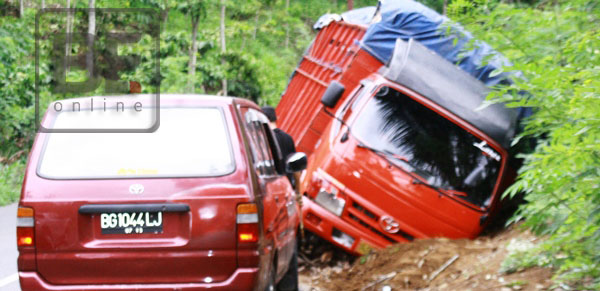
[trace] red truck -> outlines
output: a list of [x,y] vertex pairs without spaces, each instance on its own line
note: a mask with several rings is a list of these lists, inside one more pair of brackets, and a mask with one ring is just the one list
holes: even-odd
[[306,229],[350,253],[358,255],[395,243],[430,237],[473,238],[479,234],[497,209],[501,193],[514,180],[515,172],[508,164],[510,157],[508,151],[518,117],[516,112],[500,104],[480,108],[489,90],[484,83],[411,37],[395,41],[392,55],[385,65],[365,44],[364,35],[372,25],[336,18],[323,26],[296,69],[276,109],[280,127],[292,135],[298,150],[306,153],[310,159],[301,179],[303,202],[302,216]]

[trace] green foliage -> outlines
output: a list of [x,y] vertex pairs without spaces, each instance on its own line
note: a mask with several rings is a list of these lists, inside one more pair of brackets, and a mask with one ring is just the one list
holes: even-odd
[[4,165],[0,163],[0,205],[5,205],[17,201],[19,197],[20,193],[20,187],[23,179],[25,168],[25,164],[24,159],[19,159],[19,160],[9,165]]
[[367,259],[368,259],[368,255],[364,255],[359,258],[359,262],[361,265],[366,263]]
[[[514,66],[504,69],[522,71],[523,78],[515,79],[515,84],[506,88],[498,88],[490,97],[495,100],[508,102],[510,106],[529,106],[535,108],[535,114],[525,122],[524,132],[518,137],[535,137],[539,140],[533,152],[521,154],[525,162],[520,171],[519,179],[505,194],[512,195],[522,191],[528,203],[522,206],[515,219],[526,218],[525,225],[540,234],[547,235],[547,239],[535,249],[520,257],[522,265],[537,264],[555,267],[559,275],[555,279],[571,284],[578,288],[600,288],[600,65],[600,4],[596,1],[564,1],[542,2],[536,7],[519,7],[482,0],[471,2],[459,0],[453,3],[454,19],[458,20],[477,36],[505,54],[514,62]],[[524,97],[510,93],[524,91],[530,93]],[[541,255],[549,260],[538,260]]]
[[207,9],[207,1],[197,1],[190,0],[186,1],[182,1],[177,4],[176,9],[180,11],[184,14],[189,15],[193,18],[196,19],[204,18],[206,17]]
[[520,271],[527,268],[543,265],[547,265],[550,261],[548,254],[542,252],[534,244],[527,240],[523,241],[524,240],[512,239],[506,247],[508,254],[504,261],[501,263],[500,272],[509,274]]
[[20,151],[23,145],[28,146],[32,136],[34,115],[33,111],[35,71],[33,59],[33,42],[32,33],[30,29],[31,21],[26,22],[16,21],[11,17],[2,17],[0,21],[0,119],[0,156],[10,157]]

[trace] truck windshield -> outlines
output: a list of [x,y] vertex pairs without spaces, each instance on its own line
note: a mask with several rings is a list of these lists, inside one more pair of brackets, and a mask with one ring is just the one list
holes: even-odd
[[487,206],[488,200],[492,193],[499,171],[501,156],[483,141],[472,135],[464,129],[402,93],[384,86],[366,105],[352,125],[352,134],[361,142],[376,150],[386,153],[385,157],[406,170],[418,175],[431,185],[452,194],[461,193],[456,196],[479,206]]
[[[164,108],[160,110],[160,126],[154,133],[50,133],[45,144],[38,169],[38,176],[54,179],[87,179],[110,178],[115,179],[169,177],[197,177],[218,176],[231,173],[235,167],[229,135],[222,111],[218,108],[197,107],[195,108]],[[69,128],[78,123],[85,122],[92,123],[96,120],[104,121],[100,118],[94,119],[94,115],[86,114],[82,112],[66,112],[58,114],[54,124],[59,128]]]

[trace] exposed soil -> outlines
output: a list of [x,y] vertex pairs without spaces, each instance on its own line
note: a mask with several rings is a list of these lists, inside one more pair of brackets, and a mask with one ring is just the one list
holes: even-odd
[[[505,230],[471,240],[463,239],[459,240],[435,239],[420,240],[410,243],[393,245],[385,249],[357,259],[352,262],[345,260],[332,261],[333,256],[326,253],[320,257],[312,260],[303,255],[300,271],[301,290],[507,290],[548,290],[551,285],[552,269],[534,268],[506,274],[500,272],[500,265],[508,253],[507,246],[511,243],[535,243],[538,239],[530,233],[514,226]],[[444,265],[449,265],[443,270]]]

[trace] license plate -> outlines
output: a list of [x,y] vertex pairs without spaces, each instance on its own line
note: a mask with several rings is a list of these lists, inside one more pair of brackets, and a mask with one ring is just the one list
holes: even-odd
[[127,213],[100,213],[100,225],[102,234],[125,234],[162,233],[163,229],[163,225],[162,212],[137,212]]

